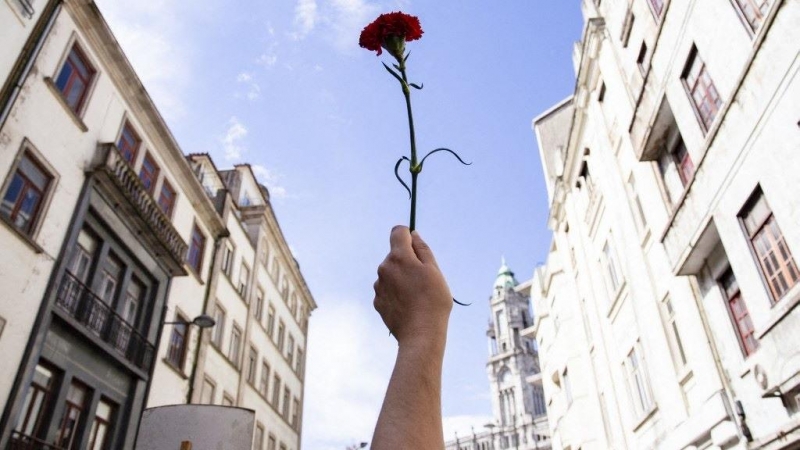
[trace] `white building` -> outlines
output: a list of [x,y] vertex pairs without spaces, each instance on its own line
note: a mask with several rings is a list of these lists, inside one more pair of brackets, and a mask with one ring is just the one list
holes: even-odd
[[[256,448],[299,450],[305,341],[308,316],[316,306],[278,226],[265,189],[257,184],[247,165],[220,173],[213,194],[197,169],[201,155],[187,160],[112,34],[93,0],[8,0],[0,3],[0,174],[0,332],[0,448],[132,448],[142,410],[147,406],[175,403],[228,403],[257,411]],[[261,383],[251,378],[268,365],[281,378],[280,398],[264,399]],[[230,280],[245,284],[244,289],[220,275],[227,244],[237,246]],[[212,332],[186,324],[204,313],[219,320]],[[277,331],[268,334],[268,317],[275,317]],[[208,379],[220,387],[212,394],[206,388]],[[259,367],[248,363],[254,347]],[[207,344],[220,335],[219,351]],[[227,310],[226,320],[220,320],[218,304]],[[238,325],[240,347],[231,343]],[[275,314],[263,317],[271,301]]]
[[584,2],[584,35],[575,48],[576,93],[533,121],[546,178],[553,241],[546,265],[536,271],[532,292],[537,319],[531,331],[538,340],[553,449],[624,448],[800,448],[800,317],[795,307],[800,301],[800,276],[794,255],[800,254],[800,162],[798,125],[800,89],[800,2],[773,0]]
[[486,429],[460,437],[446,443],[446,450],[550,449],[544,394],[540,380],[538,354],[533,336],[524,336],[523,330],[530,328],[533,322],[530,306],[530,283],[519,284],[509,266],[503,262],[498,272],[489,301],[491,317],[487,331],[489,359],[486,366],[490,387],[494,421],[484,425]]

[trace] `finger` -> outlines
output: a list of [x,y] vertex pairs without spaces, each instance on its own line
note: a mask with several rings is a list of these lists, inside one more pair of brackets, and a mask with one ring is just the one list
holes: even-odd
[[390,243],[391,253],[408,254],[413,253],[411,242],[412,241],[411,236],[407,227],[398,225],[393,228],[390,235]]
[[435,265],[436,261],[432,251],[428,245],[428,244],[424,242],[418,232],[416,230],[411,233],[411,244],[414,252],[419,260],[424,264],[431,263]]

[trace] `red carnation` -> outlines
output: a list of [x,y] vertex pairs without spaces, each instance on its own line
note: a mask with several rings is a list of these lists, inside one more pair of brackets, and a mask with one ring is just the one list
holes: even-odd
[[402,60],[406,42],[420,39],[423,33],[419,20],[416,16],[409,15],[401,12],[393,12],[380,15],[377,19],[365,27],[360,35],[359,44],[362,47],[371,51],[376,51],[377,55],[381,55],[383,47],[396,58]]

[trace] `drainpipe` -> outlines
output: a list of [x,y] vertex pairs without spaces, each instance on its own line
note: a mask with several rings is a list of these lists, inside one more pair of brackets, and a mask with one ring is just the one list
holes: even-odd
[[[218,266],[216,259],[220,249],[223,239],[230,236],[230,232],[226,228],[215,237],[211,261],[209,266],[206,287],[206,291],[204,296],[203,313],[209,312],[209,306],[213,289],[212,289],[216,283],[212,282],[214,273]],[[200,355],[200,351],[203,341],[203,329],[200,329],[193,362],[189,380],[189,386],[186,398],[186,404],[190,404],[195,390],[195,381]],[[227,197],[228,192],[224,190],[223,204]]]
[[23,85],[28,76],[55,21],[62,6],[62,0],[50,0],[44,9],[31,34],[25,44],[0,94],[0,130],[4,125],[12,108],[21,91]]

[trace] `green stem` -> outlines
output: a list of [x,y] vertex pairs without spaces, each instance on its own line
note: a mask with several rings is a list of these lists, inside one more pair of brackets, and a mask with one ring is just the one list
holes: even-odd
[[400,57],[398,66],[403,80],[402,88],[406,103],[409,127],[411,158],[409,166],[412,184],[411,189],[411,205],[409,225],[410,231],[414,231],[416,223],[417,177],[421,170],[418,165],[415,136],[415,131],[411,104],[410,91],[406,71],[405,60]]

